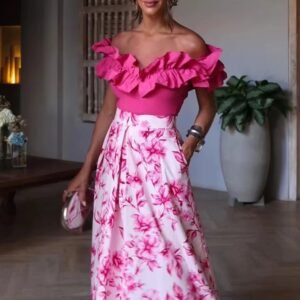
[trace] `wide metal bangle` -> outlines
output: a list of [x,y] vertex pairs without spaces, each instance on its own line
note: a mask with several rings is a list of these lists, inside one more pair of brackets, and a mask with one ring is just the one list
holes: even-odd
[[197,125],[193,125],[187,132],[186,136],[188,137],[190,135],[194,136],[197,140],[197,144],[196,147],[194,151],[199,153],[205,143],[204,136],[204,132],[202,127]]
[[191,130],[197,131],[202,138],[205,136],[204,131],[202,127],[198,125],[192,125],[191,128]]

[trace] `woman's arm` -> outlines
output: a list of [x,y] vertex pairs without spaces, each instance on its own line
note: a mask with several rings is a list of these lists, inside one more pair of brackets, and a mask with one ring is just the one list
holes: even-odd
[[93,132],[91,141],[84,163],[80,171],[70,182],[67,188],[64,192],[63,197],[63,201],[65,201],[69,193],[75,191],[79,193],[79,197],[82,203],[85,205],[87,188],[88,188],[89,179],[91,172],[95,169],[98,157],[99,157],[104,139],[110,125],[114,117],[116,110],[116,97],[113,92],[109,84],[106,92],[101,110],[97,117]]
[[115,115],[116,109],[116,97],[113,92],[109,84],[108,85],[107,90],[104,99],[102,107],[100,113],[98,114],[94,129],[93,131],[92,138],[84,163],[82,168],[89,173],[95,168],[101,149],[105,136],[112,121]]
[[[199,110],[198,108],[198,113],[193,124],[194,125],[201,126],[203,130],[204,135],[207,133],[213,121],[214,117],[216,113],[216,104],[215,104],[213,92],[211,92],[206,89],[196,88],[196,92],[198,104]],[[189,162],[194,152],[197,145],[198,140],[193,135],[189,135],[182,146],[183,151],[188,162]]]
[[[216,113],[216,104],[215,104],[213,92],[211,92],[207,89],[203,88],[195,88],[198,104],[198,113],[194,121],[190,126],[194,125],[201,126],[203,130],[204,135],[207,133],[213,121],[214,117]],[[194,58],[198,59],[207,55],[208,53],[208,48],[204,40],[198,35],[191,31],[190,34],[185,35],[180,39],[181,43],[180,47],[181,47]],[[188,162],[189,162],[194,152],[197,145],[198,140],[193,135],[189,135],[182,146],[182,148]]]

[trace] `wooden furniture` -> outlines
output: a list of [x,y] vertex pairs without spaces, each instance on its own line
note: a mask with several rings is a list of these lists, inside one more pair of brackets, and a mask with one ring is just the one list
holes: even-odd
[[29,156],[28,159],[28,164],[26,168],[14,169],[9,166],[7,161],[0,161],[0,223],[10,223],[16,214],[16,206],[14,200],[15,193],[19,190],[24,188],[67,180],[71,179],[77,174],[80,169],[82,164],[77,162],[67,161],[57,159],[53,159]]

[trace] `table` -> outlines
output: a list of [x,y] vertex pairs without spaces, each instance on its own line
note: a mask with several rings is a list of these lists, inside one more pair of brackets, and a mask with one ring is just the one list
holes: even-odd
[[15,193],[20,189],[67,180],[69,180],[77,174],[81,167],[82,163],[57,159],[43,158],[42,157],[28,156],[27,168],[14,169],[9,166],[7,161],[4,160],[0,161],[0,223],[8,223],[12,222],[16,214],[16,206],[14,200]]

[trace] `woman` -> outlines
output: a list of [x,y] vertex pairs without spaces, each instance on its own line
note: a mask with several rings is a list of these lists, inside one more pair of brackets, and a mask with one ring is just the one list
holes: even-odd
[[[137,18],[139,24],[130,31],[121,33],[112,39],[105,39],[93,45],[94,51],[105,55],[96,67],[96,75],[109,81],[103,105],[97,119],[91,144],[82,169],[69,185],[67,191],[79,191],[80,198],[84,203],[89,175],[97,164],[94,206],[91,257],[91,296],[92,300],[113,299],[135,299],[170,300],[174,299],[197,300],[203,299],[208,300],[217,299],[215,284],[208,259],[206,246],[196,210],[188,174],[188,166],[193,153],[201,145],[215,115],[215,109],[212,90],[221,85],[226,76],[222,63],[218,60],[221,53],[220,49],[206,45],[202,38],[195,33],[176,22],[171,16],[170,9],[178,2],[174,0],[136,0]],[[199,111],[183,144],[175,125],[175,119],[190,89],[195,89],[199,106]]]

